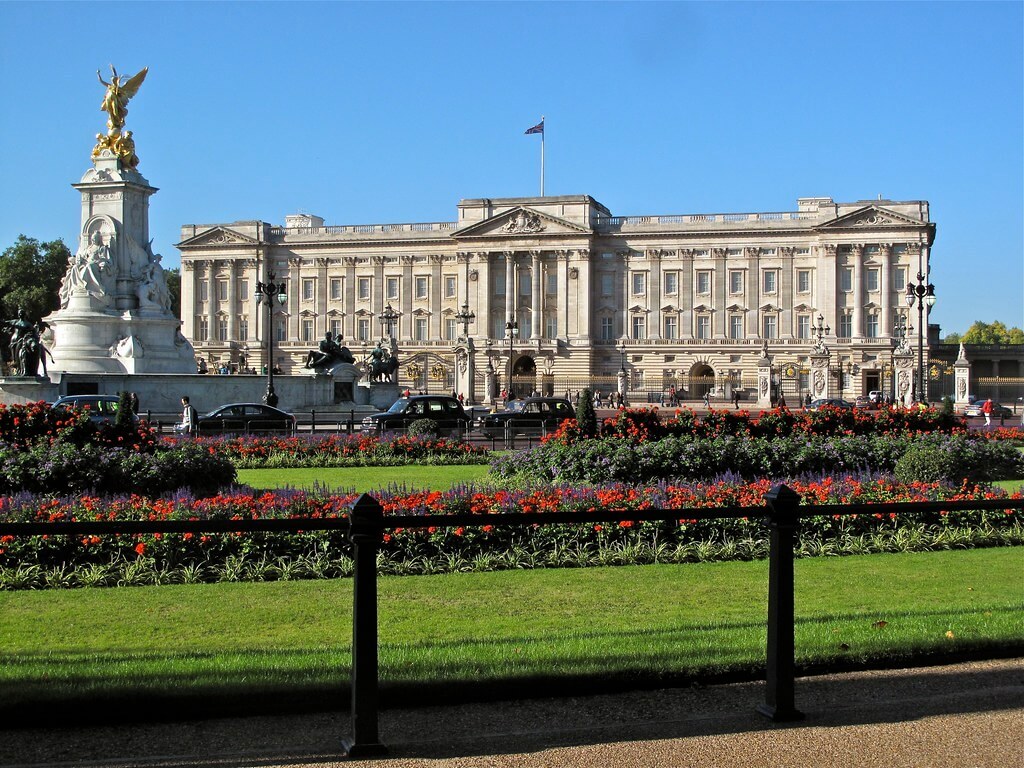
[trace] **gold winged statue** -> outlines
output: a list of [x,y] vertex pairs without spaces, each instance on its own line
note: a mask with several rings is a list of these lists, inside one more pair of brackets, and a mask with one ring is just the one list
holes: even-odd
[[100,82],[106,89],[100,109],[108,114],[107,126],[108,130],[107,135],[97,134],[97,144],[92,152],[93,159],[98,158],[103,149],[108,149],[116,155],[130,168],[137,166],[138,162],[130,132],[123,137],[121,131],[125,124],[128,103],[137,93],[148,72],[148,67],[127,79],[117,73],[115,67],[111,65],[112,77],[109,83],[104,81],[99,69],[96,74]]

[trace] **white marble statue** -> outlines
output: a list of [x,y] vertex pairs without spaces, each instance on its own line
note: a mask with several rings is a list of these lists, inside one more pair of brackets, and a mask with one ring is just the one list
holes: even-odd
[[104,244],[101,233],[97,231],[92,233],[88,243],[84,242],[70,262],[59,292],[61,308],[66,308],[73,293],[85,293],[106,307],[110,303],[114,279],[114,274],[110,247]]

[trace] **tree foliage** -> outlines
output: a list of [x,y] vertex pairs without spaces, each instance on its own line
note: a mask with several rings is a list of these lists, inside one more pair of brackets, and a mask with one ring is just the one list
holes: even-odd
[[56,310],[59,305],[58,294],[61,282],[72,254],[62,240],[41,243],[36,239],[19,235],[15,244],[5,250],[0,256],[0,315],[6,318],[13,317],[19,308],[24,308],[30,319],[39,319]]
[[958,340],[965,344],[1024,344],[1024,330],[1017,327],[1009,328],[999,320],[989,324],[981,321],[976,321],[970,327]]
[[171,313],[176,317],[180,319],[181,315],[180,275],[179,268],[164,269],[165,277],[171,304]]

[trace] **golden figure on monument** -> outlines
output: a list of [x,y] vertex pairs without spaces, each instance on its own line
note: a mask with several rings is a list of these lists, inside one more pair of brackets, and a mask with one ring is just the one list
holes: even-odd
[[98,69],[97,74],[100,83],[107,88],[100,109],[108,114],[107,127],[107,135],[97,134],[97,143],[92,152],[93,159],[97,159],[105,148],[120,158],[127,168],[134,169],[139,162],[134,150],[134,142],[131,137],[131,131],[122,136],[121,131],[125,124],[128,103],[137,93],[148,72],[148,67],[122,82],[124,76],[119,75],[111,64],[112,77],[109,83],[104,81]]

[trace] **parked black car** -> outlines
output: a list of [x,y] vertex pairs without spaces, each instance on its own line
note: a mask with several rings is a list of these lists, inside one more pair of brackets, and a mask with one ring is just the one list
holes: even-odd
[[[113,423],[116,419],[119,401],[119,397],[115,395],[68,395],[57,399],[52,405],[53,408],[82,409],[88,412],[90,420],[96,423]],[[132,421],[137,423],[139,419],[136,414],[132,414]]]
[[530,397],[524,399],[510,401],[504,411],[488,414],[477,420],[476,426],[486,438],[505,436],[507,427],[512,435],[522,434],[533,435],[544,434],[556,430],[564,420],[575,418],[575,412],[569,401],[563,398]]
[[838,398],[828,398],[826,399],[817,399],[812,401],[810,405],[805,408],[805,410],[817,410],[823,406],[831,406],[843,410],[853,410],[854,406],[853,404],[845,400]]
[[430,419],[438,424],[443,435],[468,430],[471,424],[470,418],[456,398],[444,395],[415,395],[398,399],[386,412],[369,415],[362,420],[362,431],[379,434],[391,430],[406,430],[415,420]]
[[[295,429],[296,419],[292,414],[261,403],[236,403],[221,406],[205,414],[199,416],[197,424],[199,435],[231,433],[256,434],[276,432],[292,433]],[[179,424],[174,427],[176,432],[184,432],[183,426]]]

